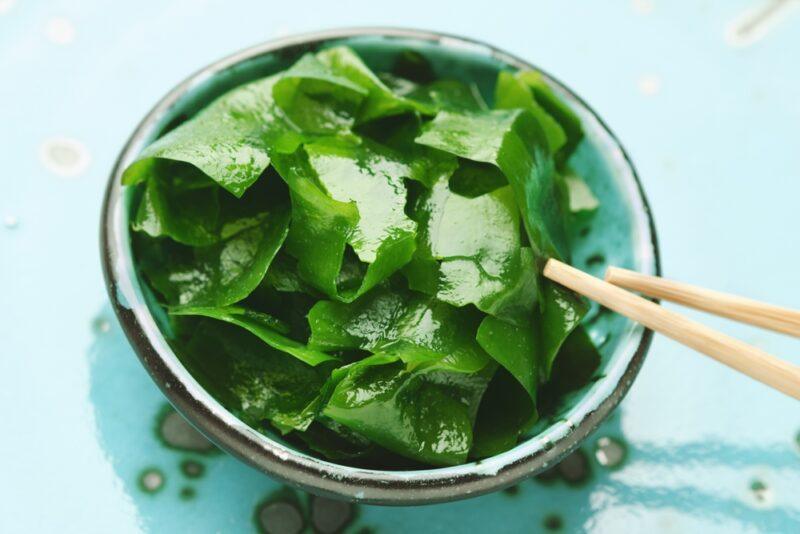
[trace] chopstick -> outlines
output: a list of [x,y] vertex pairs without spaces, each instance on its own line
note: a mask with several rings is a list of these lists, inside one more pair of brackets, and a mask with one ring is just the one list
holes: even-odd
[[588,298],[657,332],[661,333],[777,390],[800,400],[800,367],[779,359],[760,349],[716,331],[657,304],[554,259],[549,259],[545,266],[544,276]]
[[647,275],[616,267],[608,267],[604,280],[614,285],[641,293],[650,297],[666,300],[718,315],[800,338],[800,312],[746,298],[715,291],[675,281]]

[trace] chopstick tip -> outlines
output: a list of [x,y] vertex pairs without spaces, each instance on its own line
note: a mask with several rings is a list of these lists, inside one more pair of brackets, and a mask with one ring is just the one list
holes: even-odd
[[558,266],[559,261],[553,258],[549,258],[546,262],[543,268],[543,275],[547,278],[552,279],[553,275]]

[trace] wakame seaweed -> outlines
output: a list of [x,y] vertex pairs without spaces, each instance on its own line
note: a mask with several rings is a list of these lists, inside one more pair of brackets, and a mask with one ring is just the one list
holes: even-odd
[[210,393],[243,421],[263,432],[279,432],[291,443],[335,461],[378,467],[455,465],[511,449],[557,397],[586,384],[599,364],[599,354],[580,325],[587,305],[574,294],[542,278],[539,269],[548,257],[570,260],[567,226],[574,210],[583,218],[598,205],[587,185],[565,165],[583,137],[580,121],[536,72],[500,72],[494,93],[485,98],[473,83],[438,77],[432,65],[416,51],[400,55],[392,72],[375,73],[350,48],[338,47],[306,54],[287,70],[234,88],[148,146],[122,176],[124,184],[138,189],[131,215],[135,264],[171,320],[169,340],[186,367]]

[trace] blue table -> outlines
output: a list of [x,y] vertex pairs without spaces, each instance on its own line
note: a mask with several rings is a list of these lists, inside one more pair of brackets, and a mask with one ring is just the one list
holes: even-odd
[[[301,516],[281,500],[296,498],[321,529],[349,520],[348,530],[370,532],[513,532],[546,530],[608,532],[788,532],[800,522],[800,415],[797,403],[658,336],[642,372],[619,410],[554,477],[524,482],[517,489],[458,503],[409,509],[362,507],[350,509],[283,494],[279,485],[222,454],[208,453],[202,441],[174,417],[128,347],[105,301],[97,245],[100,200],[111,164],[136,123],[158,98],[185,76],[214,59],[251,44],[290,33],[337,26],[389,24],[442,30],[485,40],[535,62],[577,90],[609,123],[633,156],[654,209],[667,276],[790,306],[799,306],[800,214],[800,68],[800,10],[797,2],[760,0],[593,2],[496,2],[480,5],[409,0],[397,8],[371,1],[286,3],[170,0],[112,3],[95,0],[38,2],[0,0],[0,429],[0,532],[251,532],[262,521],[289,526]],[[800,364],[796,340],[703,316],[705,322]]]

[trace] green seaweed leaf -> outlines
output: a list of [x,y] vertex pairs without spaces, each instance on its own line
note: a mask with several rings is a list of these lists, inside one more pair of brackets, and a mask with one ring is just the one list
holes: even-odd
[[513,376],[530,396],[531,401],[535,403],[539,379],[539,371],[538,344],[541,340],[537,329],[539,325],[533,322],[520,326],[512,324],[492,316],[487,316],[482,321],[477,332],[476,339],[479,344],[487,353]]
[[475,83],[468,84],[455,80],[438,80],[430,83],[410,88],[406,96],[410,99],[423,103],[428,108],[437,111],[476,112],[490,109],[483,99]]
[[358,122],[362,123],[379,118],[412,111],[416,111],[426,114],[433,114],[435,110],[422,103],[396,95],[389,87],[380,80],[352,49],[343,46],[339,46],[321,51],[317,55],[319,61],[323,63],[335,74],[347,79],[367,93],[367,96],[358,113]]
[[251,333],[276,350],[286,353],[311,366],[315,366],[328,361],[337,361],[337,358],[320,351],[308,347],[283,335],[289,333],[289,327],[277,319],[269,315],[237,306],[230,306],[221,308],[205,307],[176,307],[170,309],[170,314],[180,316],[201,316],[240,326]]
[[502,367],[495,374],[484,393],[475,422],[473,444],[470,454],[472,458],[486,458],[506,451],[517,445],[520,435],[531,427],[539,417],[536,406],[514,376]]
[[259,284],[288,233],[289,213],[285,208],[276,207],[253,220],[248,218],[250,224],[212,245],[201,247],[189,247],[165,240],[138,241],[138,256],[141,268],[150,282],[166,299],[170,305],[181,305],[223,307],[238,302],[249,295]]
[[195,378],[220,402],[253,428],[263,428],[262,423],[265,419],[285,430],[293,429],[304,430],[312,423],[320,408],[320,393],[330,372],[322,366],[312,367],[299,360],[271,347],[255,336],[238,327],[210,320],[187,318],[194,320],[196,326],[190,339],[186,343],[175,342],[177,354]]
[[584,136],[581,120],[569,106],[555,93],[542,74],[536,71],[521,71],[516,74],[516,78],[530,87],[537,103],[552,117],[557,121],[566,135],[567,139],[559,154],[559,161],[565,162],[575,150]]
[[540,395],[542,410],[552,411],[552,405],[560,400],[564,395],[582,388],[591,383],[601,363],[602,357],[584,328],[578,326],[564,341],[552,366],[552,370],[547,382],[540,387]]
[[[575,352],[576,343],[565,343],[571,338],[587,310],[586,305],[571,293],[546,279],[543,284],[543,297],[541,309],[535,312],[527,324],[513,324],[491,316],[484,318],[479,327],[476,338],[481,347],[504,369],[503,373],[498,372],[488,389],[479,414],[476,430],[476,447],[472,455],[487,456],[501,452],[515,445],[520,435],[534,423],[538,416],[537,404],[540,385],[550,380],[554,363],[566,353],[569,359]],[[584,369],[573,369],[568,375],[583,376]]]
[[530,87],[513,74],[506,71],[499,73],[495,90],[495,109],[525,109],[531,112],[542,128],[547,139],[551,154],[556,154],[566,143],[567,137],[564,131],[557,121],[546,112],[537,102]]
[[409,49],[401,52],[397,57],[394,62],[391,73],[392,75],[404,78],[416,84],[423,84],[430,83],[436,80],[436,74],[430,61],[424,55],[417,51]]
[[348,131],[354,122],[356,114],[363,100],[367,95],[367,91],[346,77],[339,75],[322,62],[314,54],[305,54],[290,68],[282,74],[274,86],[272,94],[277,105],[281,108],[288,118],[299,130],[311,134],[334,134]]
[[538,362],[539,360],[540,382],[545,382],[549,379],[554,362],[564,341],[578,326],[588,310],[588,304],[577,295],[555,283],[548,280],[543,283],[542,292],[543,300],[539,318],[540,322],[539,327],[540,344]]
[[325,350],[360,349],[391,354],[402,354],[402,359],[408,364],[436,362],[440,368],[458,372],[473,373],[485,368],[489,361],[489,357],[474,339],[481,316],[475,310],[456,308],[432,298],[403,290],[379,287],[351,303],[320,301],[309,311],[308,318],[311,331],[308,345]]
[[304,293],[313,296],[318,297],[319,293],[303,280],[298,273],[297,260],[282,250],[276,255],[267,272],[263,283],[265,283],[275,290],[282,293]]
[[220,215],[219,188],[198,169],[185,163],[166,160],[154,160],[150,175],[147,179],[141,201],[132,222],[133,230],[144,232],[153,237],[166,236],[186,245],[199,246],[207,246],[219,241],[219,219]]
[[490,316],[485,317],[478,328],[476,339],[482,348],[513,375],[535,403],[538,384],[549,381],[554,362],[565,340],[577,328],[588,309],[586,303],[567,290],[548,280],[543,283],[543,297],[542,306],[532,315],[527,323],[515,324]]
[[123,184],[130,185],[146,181],[152,174],[153,165],[160,159],[186,162],[196,167],[232,194],[240,198],[270,164],[270,152],[280,147],[290,150],[299,143],[299,135],[284,120],[274,104],[271,92],[278,76],[270,76],[238,87],[222,95],[192,118],[147,146],[135,161],[123,172]]
[[[405,213],[406,190],[403,180],[412,174],[412,170],[387,149],[373,143],[354,144],[339,140],[330,139],[309,144],[295,154],[276,157],[275,166],[290,188],[294,216],[287,243],[287,251],[297,259],[299,274],[312,285],[332,298],[350,301],[369,290],[408,262],[415,248],[416,225]],[[355,282],[340,284],[341,273],[348,275],[345,253],[348,247],[355,252]],[[360,264],[367,264],[364,273],[359,272]]]
[[417,253],[405,272],[411,288],[433,294],[439,299],[455,306],[473,304],[486,313],[523,321],[536,304],[536,274],[531,250],[521,246],[519,231],[520,225],[519,214],[511,188],[506,186],[473,198],[468,198],[452,193],[447,180],[440,180],[431,190],[419,198],[412,212],[419,225]]
[[410,168],[408,179],[416,181],[428,188],[441,179],[451,176],[459,165],[457,159],[452,155],[442,151],[416,143],[415,139],[421,132],[422,122],[419,116],[415,114],[407,114],[374,121],[362,127],[360,131],[366,136],[391,149],[395,157],[401,161]]
[[449,179],[449,189],[454,194],[469,198],[475,198],[494,191],[508,185],[508,181],[499,169],[492,165],[463,159],[458,162],[458,167]]
[[472,446],[472,428],[480,399],[488,382],[489,373],[459,373],[440,369],[435,365],[409,367],[398,354],[379,353],[337,371],[339,380],[323,412],[328,417],[352,429],[389,450],[410,458],[434,465],[455,465],[464,462]]
[[424,129],[417,142],[475,161],[496,165],[505,175],[514,192],[515,199],[521,211],[526,230],[532,247],[537,258],[555,257],[568,260],[569,252],[563,213],[557,200],[554,164],[543,131],[529,110],[497,110],[470,114],[462,113],[440,112]]
[[325,416],[320,416],[304,431],[295,435],[312,450],[321,454],[330,460],[346,462],[376,456],[385,451],[379,451],[377,446],[370,440]]

